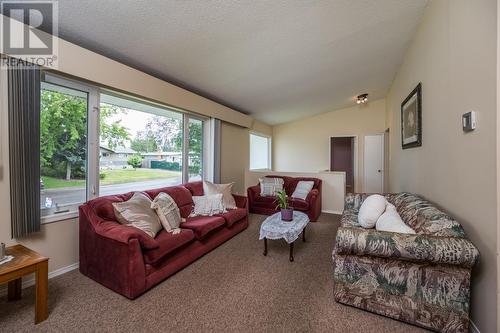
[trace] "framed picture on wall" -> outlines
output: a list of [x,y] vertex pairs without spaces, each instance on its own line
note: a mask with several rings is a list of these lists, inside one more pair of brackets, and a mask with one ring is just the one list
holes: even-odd
[[421,82],[417,86],[401,104],[401,130],[402,148],[404,149],[422,146],[422,101]]

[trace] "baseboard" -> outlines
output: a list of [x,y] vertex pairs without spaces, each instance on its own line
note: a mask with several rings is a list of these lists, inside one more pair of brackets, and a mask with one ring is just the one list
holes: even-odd
[[[68,266],[52,271],[48,273],[48,278],[50,279],[66,273],[79,268],[79,264],[78,262]],[[32,275],[25,279],[23,277],[22,285],[22,289],[24,289],[32,286],[35,285],[35,278],[33,274]],[[0,297],[1,297],[7,294],[7,286],[8,285],[4,284],[0,286]]]
[[342,211],[326,210],[322,210],[322,213],[326,213],[331,214],[341,215],[342,213]]
[[472,321],[471,319],[470,321],[470,332],[473,333],[480,333],[479,329],[477,327]]

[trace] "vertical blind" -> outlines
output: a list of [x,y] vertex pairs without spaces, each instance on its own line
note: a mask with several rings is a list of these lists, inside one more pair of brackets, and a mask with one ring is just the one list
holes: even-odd
[[214,131],[213,140],[213,157],[214,155],[213,161],[214,165],[213,166],[213,183],[221,183],[221,120],[217,119],[213,119],[213,133]]
[[40,230],[40,71],[38,66],[19,61],[10,63],[8,69],[8,108],[9,130],[9,161],[10,177],[12,238],[18,238]]

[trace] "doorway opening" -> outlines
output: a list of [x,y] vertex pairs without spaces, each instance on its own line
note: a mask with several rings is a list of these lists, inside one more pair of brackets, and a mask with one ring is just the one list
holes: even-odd
[[330,137],[330,171],[338,171],[346,173],[346,193],[351,193],[355,192],[355,172],[356,140],[356,136],[343,136],[339,137]]

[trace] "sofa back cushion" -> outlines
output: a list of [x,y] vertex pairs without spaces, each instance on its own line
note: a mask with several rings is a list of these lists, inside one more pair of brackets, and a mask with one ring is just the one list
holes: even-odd
[[297,185],[300,181],[311,181],[314,183],[312,189],[319,189],[319,188],[321,184],[321,179],[310,177],[289,177],[288,183],[287,186],[287,194],[292,195],[296,189]]
[[90,206],[97,216],[105,220],[112,221],[117,221],[114,210],[112,204],[115,203],[127,201],[133,196],[134,192],[124,193],[126,194],[116,195],[112,195],[100,197],[92,200],[88,202],[89,208]]
[[201,181],[195,181],[197,182],[192,182],[184,184],[183,186],[187,188],[191,193],[192,196],[200,196],[204,195],[203,182]]
[[179,208],[180,214],[183,218],[188,217],[192,210],[193,206],[192,194],[186,187],[182,185],[167,187],[145,191],[151,198],[153,201],[158,194],[162,192],[166,193],[172,197],[176,203]]
[[386,195],[387,200],[395,206],[399,214],[405,223],[414,230],[418,234],[422,234],[438,236],[442,236],[465,237],[465,232],[460,224],[447,214],[438,209],[435,205],[414,194],[403,192],[402,193],[390,194]]
[[287,195],[291,196],[295,190],[297,185],[299,181],[312,181],[314,182],[313,189],[319,189],[321,185],[321,179],[310,177],[292,177],[286,176],[272,175],[268,175],[264,177],[271,178],[280,178],[284,180],[284,189]]

